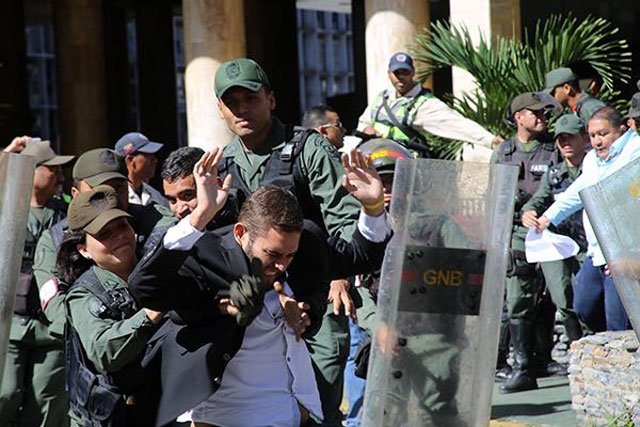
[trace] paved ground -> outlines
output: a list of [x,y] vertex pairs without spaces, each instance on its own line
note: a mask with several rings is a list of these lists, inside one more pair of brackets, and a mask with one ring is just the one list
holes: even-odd
[[567,427],[576,425],[576,418],[571,408],[571,401],[569,389],[569,380],[565,377],[559,378],[548,378],[539,380],[539,389],[531,391],[509,394],[499,394],[499,383],[494,387],[492,413],[492,420],[491,427],[540,426],[556,426]]

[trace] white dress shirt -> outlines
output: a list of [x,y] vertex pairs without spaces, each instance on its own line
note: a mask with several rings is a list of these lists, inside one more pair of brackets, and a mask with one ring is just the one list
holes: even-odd
[[142,191],[141,196],[136,192],[130,184],[128,187],[128,200],[130,204],[136,204],[145,206],[150,204],[154,202],[163,206],[169,209],[169,203],[167,199],[157,190],[148,184],[144,183],[142,185]]
[[[266,292],[262,311],[246,329],[241,348],[226,366],[219,389],[209,398],[191,411],[191,420],[227,427],[261,426],[300,426],[299,403],[320,420],[323,416],[318,389],[309,354],[304,341],[296,341],[294,332],[287,323],[276,290]],[[188,216],[167,231],[163,242],[166,249],[189,250],[203,233],[192,227]],[[379,242],[387,238],[391,232],[391,224],[386,214],[373,218],[361,211],[357,226],[362,235],[370,241]],[[293,292],[285,281],[284,288],[286,293],[293,297]]]

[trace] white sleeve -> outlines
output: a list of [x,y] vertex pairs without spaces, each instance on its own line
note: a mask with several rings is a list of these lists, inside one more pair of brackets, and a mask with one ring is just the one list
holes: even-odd
[[495,136],[477,123],[471,120],[466,118],[451,108],[443,102],[436,98],[431,98],[421,104],[416,115],[413,127],[420,131],[425,131],[432,134],[449,139],[463,141],[476,144],[480,144],[491,148],[491,144]]
[[357,130],[362,131],[367,127],[368,127],[372,126],[371,115],[371,111],[370,106],[367,106],[365,110],[359,118],[357,128]]
[[191,225],[190,221],[190,214],[172,227],[168,229],[163,239],[163,244],[166,250],[181,250],[186,251],[190,250],[197,241],[204,233]]
[[363,237],[371,242],[382,242],[392,233],[392,227],[386,211],[382,215],[375,217],[369,216],[361,209],[357,226]]

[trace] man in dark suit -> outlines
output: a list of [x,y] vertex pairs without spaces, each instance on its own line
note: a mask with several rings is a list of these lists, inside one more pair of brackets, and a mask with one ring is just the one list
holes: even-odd
[[[220,156],[207,153],[194,169],[198,200],[196,208],[165,236],[163,244],[141,262],[129,281],[132,293],[139,303],[161,311],[173,310],[175,314],[151,341],[148,359],[160,363],[163,396],[159,405],[158,426],[169,422],[182,412],[208,400],[194,411],[194,421],[224,425],[229,407],[228,391],[248,397],[244,404],[252,407],[251,419],[237,420],[238,412],[234,411],[234,423],[274,423],[273,415],[268,408],[288,408],[277,412],[281,422],[303,423],[310,412],[318,418],[322,417],[317,391],[306,348],[299,339],[316,331],[323,313],[329,280],[379,268],[391,228],[384,212],[381,181],[361,154],[352,153],[352,160],[342,159],[346,174],[345,187],[363,206],[360,222],[350,243],[337,238],[328,239],[320,228],[311,223],[303,224],[300,208],[291,192],[267,185],[246,200],[236,225],[216,233],[201,233],[226,199],[228,180],[220,187],[217,181],[216,167]],[[270,395],[261,391],[269,381],[278,381],[282,375],[292,375],[294,385],[282,393]],[[260,357],[265,354],[282,354],[287,353],[286,369],[271,369]],[[242,372],[264,363],[248,380],[257,382],[255,386],[246,387]],[[265,273],[258,274],[250,269],[250,258],[259,259]],[[276,339],[261,342],[259,338],[275,333]],[[259,363],[247,363],[257,357]]]

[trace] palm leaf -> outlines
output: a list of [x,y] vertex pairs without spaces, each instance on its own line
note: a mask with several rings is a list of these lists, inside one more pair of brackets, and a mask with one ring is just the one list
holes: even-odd
[[[544,88],[544,74],[555,68],[586,61],[601,77],[603,84],[601,97],[616,106],[619,93],[615,91],[615,82],[626,83],[630,77],[631,55],[627,41],[616,38],[618,29],[605,19],[592,17],[580,20],[572,16],[553,15],[546,20],[537,21],[532,36],[526,30],[522,41],[498,37],[491,43],[482,36],[476,46],[466,27],[455,27],[444,21],[437,21],[416,36],[411,50],[417,63],[417,78],[423,81],[439,69],[454,66],[464,69],[473,76],[477,84],[477,90],[458,98],[445,95],[445,101],[458,112],[482,125],[492,133],[506,136],[513,132],[504,122],[504,112],[511,99],[518,94],[527,91],[536,91]],[[429,137],[429,144],[434,152],[453,158],[458,157],[458,152],[452,152],[453,148],[461,149],[462,143],[453,144],[443,138]]]

